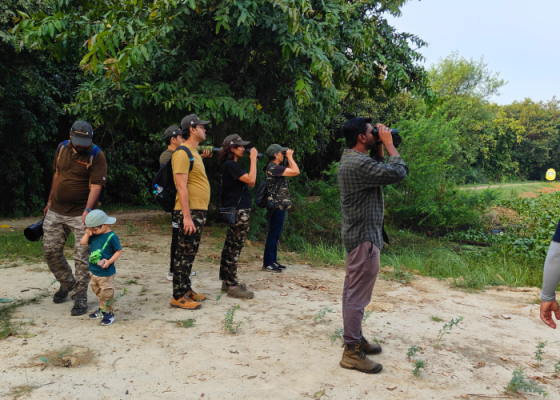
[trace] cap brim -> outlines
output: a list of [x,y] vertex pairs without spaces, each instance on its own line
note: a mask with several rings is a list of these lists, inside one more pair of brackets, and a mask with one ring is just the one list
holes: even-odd
[[236,143],[236,145],[240,145],[243,146],[247,145],[251,143],[250,141],[241,141],[240,143]]
[[108,217],[106,221],[105,220],[104,224],[111,225],[116,223],[116,218],[112,217]]
[[72,136],[71,140],[73,145],[82,146],[89,146],[92,142],[92,138],[87,137],[85,138],[72,135]]
[[210,123],[212,121],[202,121],[197,124],[199,125],[205,125]]

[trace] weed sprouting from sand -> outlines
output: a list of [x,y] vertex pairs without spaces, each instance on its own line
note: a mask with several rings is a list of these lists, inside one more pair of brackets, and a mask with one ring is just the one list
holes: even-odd
[[412,345],[408,350],[406,354],[408,359],[411,360],[411,359],[421,348],[420,346]]
[[342,335],[344,331],[344,329],[342,328],[337,328],[334,333],[334,334],[330,336],[331,344],[334,344],[335,341],[339,339],[342,340]]
[[117,294],[118,295],[104,302],[104,306],[100,309],[104,312],[108,312],[109,307],[110,308],[113,308],[113,306],[118,300],[118,299],[127,294],[127,288],[125,287],[122,292]]
[[168,321],[166,322],[175,323],[178,327],[187,328],[194,327],[195,325],[196,319],[189,319],[185,320],[180,320]]
[[218,302],[221,298],[226,292],[227,291],[221,291],[219,295],[216,298],[216,302]]
[[425,364],[424,360],[418,359],[413,362],[414,369],[413,367],[412,374],[417,377],[420,375],[421,371],[421,369],[425,368]]
[[522,391],[531,393],[535,393],[544,397],[548,397],[548,394],[543,387],[539,385],[535,382],[531,380],[526,379],[525,375],[521,367],[519,367],[514,370],[512,378],[508,385],[505,389],[505,393],[519,394],[519,391]]
[[449,323],[444,324],[444,326],[439,330],[437,341],[433,348],[438,348],[440,342],[444,335],[444,334],[448,333],[452,330],[454,326],[458,326],[458,324],[462,321],[464,317],[460,316],[456,319],[452,319]]
[[436,316],[431,316],[430,319],[435,322],[441,322],[444,320]]
[[560,361],[559,361],[555,364],[554,369],[555,367],[555,373],[558,375],[560,372]]
[[536,348],[535,355],[535,360],[537,361],[537,365],[540,365],[543,360],[542,355],[543,357],[544,351],[544,349],[547,342],[546,341],[544,342],[539,342]]
[[240,322],[234,323],[234,317],[236,310],[240,308],[239,304],[230,309],[226,312],[225,317],[222,322],[223,322],[224,327],[224,331],[229,332],[233,334],[236,334],[242,322]]
[[378,345],[380,345],[385,342],[384,341],[383,339],[378,339],[375,337],[374,336],[373,341]]
[[321,309],[320,309],[314,317],[313,320],[315,324],[317,324],[324,318],[327,313],[332,313],[333,311],[333,309],[329,307],[325,307]]
[[362,323],[363,325],[371,315],[374,312],[370,310],[366,311],[365,311],[363,316]]

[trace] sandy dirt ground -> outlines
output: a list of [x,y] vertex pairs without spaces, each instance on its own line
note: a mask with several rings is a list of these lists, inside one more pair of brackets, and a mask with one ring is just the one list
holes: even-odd
[[[219,256],[224,238],[223,229],[207,228],[194,268],[193,288],[209,296],[200,310],[190,311],[170,308],[171,283],[166,280],[170,228],[160,214],[152,211],[141,213],[117,213],[118,223],[115,229],[125,247],[123,256],[117,263],[117,291],[126,286],[128,294],[117,301],[116,323],[106,328],[84,316],[70,317],[71,301],[55,305],[50,298],[59,284],[50,285],[49,296],[38,302],[17,309],[13,322],[27,323],[24,334],[0,341],[0,395],[10,399],[9,391],[19,385],[43,385],[26,396],[32,399],[306,399],[409,399],[500,398],[516,367],[521,366],[529,377],[538,378],[552,399],[560,399],[560,381],[554,374],[554,364],[560,360],[560,333],[544,326],[539,320],[536,288],[493,288],[481,293],[468,293],[451,288],[448,282],[419,277],[407,285],[382,279],[378,280],[371,303],[366,310],[373,311],[363,326],[367,339],[382,341],[383,353],[372,358],[385,366],[378,376],[340,368],[339,363],[342,353],[340,340],[331,341],[330,336],[342,326],[341,299],[344,270],[292,262],[282,275],[261,271],[263,243],[250,243],[243,253],[239,270],[241,279],[256,293],[253,300],[240,300],[220,295]],[[52,277],[44,261],[0,269],[0,297],[23,299],[32,297],[51,284]],[[89,349],[92,357],[81,365],[63,367],[49,361],[44,369],[41,357],[68,352],[75,354]],[[411,374],[412,366],[405,353],[413,344],[423,348],[415,357],[425,361],[425,368],[417,378]],[[227,311],[240,304],[233,319],[241,324],[237,334],[225,333],[222,322]],[[433,348],[443,323],[462,315],[464,320],[442,339],[439,349]],[[534,352],[539,341],[548,341],[541,366],[535,366]],[[98,307],[97,300],[90,289],[87,300],[92,311]],[[172,321],[196,319],[194,327],[185,328]],[[313,319],[324,306],[332,309],[316,324]],[[5,221],[18,229],[29,224],[29,220]],[[443,322],[433,322],[432,316],[441,318]]]

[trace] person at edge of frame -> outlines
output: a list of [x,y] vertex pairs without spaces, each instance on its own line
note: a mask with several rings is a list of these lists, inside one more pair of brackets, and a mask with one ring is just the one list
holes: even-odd
[[[181,129],[177,126],[174,125],[167,128],[164,133],[165,142],[168,148],[162,152],[159,159],[160,168],[171,161],[172,156],[174,152],[184,141]],[[172,221],[172,238],[170,256],[170,264],[169,271],[167,274],[167,280],[172,281],[173,279],[173,263],[178,241],[178,227],[176,223]],[[206,151],[200,156],[203,158],[207,158],[212,156],[211,151]],[[191,276],[197,275],[195,271],[191,271]]]
[[[403,181],[410,171],[394,146],[391,131],[381,124],[376,124],[378,131],[378,137],[373,136],[372,120],[368,118],[355,118],[346,122],[343,129],[347,149],[345,149],[338,168],[337,178],[340,191],[343,220],[341,234],[346,253],[346,271],[343,290],[342,305],[344,328],[343,338],[344,344],[343,356],[340,362],[341,367],[368,373],[379,373],[382,369],[382,365],[368,358],[367,354],[379,354],[382,350],[379,345],[369,343],[362,334],[362,321],[365,307],[369,304],[380,267],[380,254],[383,244],[383,223],[384,203],[382,190],[383,186]],[[389,160],[385,160],[383,146],[389,155]],[[369,150],[376,152],[373,158],[367,155]]]
[[[269,158],[269,163],[266,167],[265,172],[268,194],[268,201],[266,218],[270,221],[269,230],[265,246],[263,258],[263,271],[267,271],[275,273],[281,273],[286,267],[277,262],[278,243],[282,233],[287,210],[291,208],[291,200],[287,177],[294,177],[300,175],[300,170],[293,157],[294,150],[276,144],[272,144],[267,148],[266,153]],[[288,168],[280,165],[286,159],[288,162]]]
[[[70,293],[74,303],[71,313],[72,317],[82,315],[88,311],[87,300],[87,290],[90,282],[89,263],[90,246],[79,243],[85,233],[85,217],[97,206],[102,189],[106,185],[107,165],[105,156],[102,150],[92,156],[94,148],[93,139],[93,127],[87,121],[76,121],[72,126],[70,132],[70,141],[59,143],[53,164],[54,174],[47,204],[44,209],[44,215],[42,247],[48,267],[60,284],[58,291],[53,295],[53,302],[57,304],[64,303]],[[74,274],[63,252],[65,243],[70,233],[74,233]]]
[[190,161],[187,151],[178,150],[174,152],[171,159],[174,179],[177,190],[175,206],[172,216],[172,221],[178,225],[178,241],[173,264],[173,293],[170,305],[178,308],[192,310],[201,308],[200,302],[206,299],[205,294],[192,291],[190,275],[193,263],[199,248],[203,226],[206,224],[208,208],[210,197],[210,186],[202,159],[197,150],[198,144],[206,139],[206,131],[204,126],[211,121],[201,121],[196,114],[190,114],[182,119],[181,123],[182,135],[185,140],[182,145],[188,148],[192,155],[193,168],[189,173]]
[[227,293],[228,297],[251,299],[254,297],[254,292],[248,290],[245,284],[238,282],[237,265],[242,250],[250,229],[250,219],[252,199],[247,186],[254,187],[256,180],[258,150],[253,147],[250,152],[250,163],[249,174],[244,170],[237,161],[244,156],[245,148],[250,142],[243,140],[238,134],[231,134],[224,139],[220,156],[223,165],[220,200],[221,207],[235,207],[237,211],[235,223],[228,225],[226,237],[222,252],[219,278],[222,282],[221,291]]
[[540,296],[541,300],[540,313],[541,320],[550,327],[556,329],[557,324],[552,317],[553,312],[557,321],[560,320],[560,309],[557,301],[555,292],[560,282],[560,220],[559,222],[548,250],[544,265],[543,280],[542,290]]

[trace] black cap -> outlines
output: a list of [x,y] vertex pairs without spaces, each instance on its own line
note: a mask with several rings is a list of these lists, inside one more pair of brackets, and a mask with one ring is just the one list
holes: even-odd
[[164,133],[164,137],[170,137],[178,135],[182,135],[182,129],[177,126],[174,125],[167,128]]
[[243,139],[237,134],[233,134],[226,137],[223,142],[223,147],[225,148],[229,148],[233,146],[244,146],[250,143],[250,141],[243,141]]
[[86,121],[76,121],[73,125],[71,129],[71,133],[72,137],[71,140],[73,145],[82,146],[88,146],[92,144],[93,130],[92,125]]
[[205,125],[211,122],[209,121],[204,121],[200,120],[198,116],[194,114],[190,114],[182,119],[181,124],[181,128],[184,130],[188,130],[191,126],[194,127],[198,125]]

